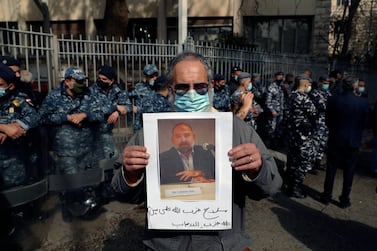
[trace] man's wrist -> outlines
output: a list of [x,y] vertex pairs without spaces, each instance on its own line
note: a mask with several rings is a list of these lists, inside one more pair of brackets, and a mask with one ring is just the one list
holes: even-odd
[[243,172],[242,173],[242,178],[247,182],[252,182],[258,177],[260,170],[262,167],[261,165],[261,167],[257,169],[259,170],[251,169],[253,170],[247,170]]
[[137,186],[141,181],[143,178],[144,177],[143,172],[130,172],[126,170],[124,166],[122,168],[122,175],[124,179],[127,184],[128,185],[134,187],[132,186]]

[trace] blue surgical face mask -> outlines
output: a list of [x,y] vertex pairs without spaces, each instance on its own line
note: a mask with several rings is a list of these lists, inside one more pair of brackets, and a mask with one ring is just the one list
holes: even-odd
[[150,86],[152,87],[154,84],[154,80],[150,80],[149,83]]
[[235,81],[238,81],[238,75],[237,75],[234,77]]
[[252,87],[252,83],[250,82],[247,87],[247,90],[250,91],[251,91],[253,86]]
[[365,91],[365,87],[358,87],[358,93],[364,93]]
[[182,96],[176,95],[174,104],[177,112],[203,112],[208,110],[210,105],[209,99],[208,92],[202,95],[198,94],[195,90],[189,90]]
[[8,92],[8,88],[1,88],[0,86],[0,98],[5,96]]
[[329,88],[329,84],[323,84],[322,86],[322,90],[325,91],[327,91]]

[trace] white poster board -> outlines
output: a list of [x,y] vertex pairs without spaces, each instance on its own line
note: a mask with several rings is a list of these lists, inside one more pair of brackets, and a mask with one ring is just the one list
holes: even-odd
[[[232,172],[231,163],[228,157],[228,152],[232,147],[232,134],[233,122],[232,113],[213,112],[185,113],[174,112],[170,113],[157,113],[143,114],[144,134],[144,142],[150,155],[149,163],[146,169],[148,229],[203,230],[216,230],[231,229],[232,225]],[[204,175],[192,178],[186,178],[179,174],[175,168],[184,168],[181,154],[177,151],[172,138],[174,128],[183,123],[191,127],[195,137],[194,150],[190,164],[194,164],[194,170]],[[198,162],[199,155],[208,157],[211,153],[213,167],[195,167]],[[165,178],[171,173],[178,177],[178,183],[173,177]],[[166,170],[174,170],[171,172]]]

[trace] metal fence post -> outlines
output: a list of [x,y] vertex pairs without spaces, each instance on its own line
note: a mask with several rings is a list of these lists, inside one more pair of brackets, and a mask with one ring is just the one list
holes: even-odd
[[52,78],[53,84],[49,83],[49,87],[51,90],[52,86],[54,86],[60,81],[59,76],[60,67],[59,62],[59,46],[58,39],[56,35],[53,35],[50,42],[51,46],[52,66],[53,64],[52,73]]

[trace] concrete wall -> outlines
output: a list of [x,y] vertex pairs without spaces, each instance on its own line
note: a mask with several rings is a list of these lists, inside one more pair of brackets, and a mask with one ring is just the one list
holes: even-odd
[[[315,15],[316,0],[306,0],[302,1],[292,0],[268,0],[254,1],[250,0],[246,1],[234,0],[219,0],[215,1],[211,0],[188,1],[188,16],[203,17],[218,17],[242,15],[247,15],[251,16],[258,15],[272,16],[281,15]],[[158,6],[162,4],[166,6],[166,15],[169,17],[176,17],[178,14],[178,0],[148,0],[144,1],[136,0],[126,0],[130,11],[129,16],[131,18],[150,18],[158,16]]]
[[[106,0],[49,0],[48,4],[50,12],[50,17],[52,21],[71,20],[84,20],[88,12],[92,14],[95,19],[102,19],[104,14]],[[0,22],[16,22],[20,20],[33,21],[42,21],[42,16],[39,10],[35,4],[33,0],[0,0]]]
[[[188,0],[188,17],[227,17],[233,18],[233,32],[237,34],[243,34],[243,17],[246,16],[312,16],[315,18],[313,24],[313,38],[312,49],[314,53],[322,56],[327,54],[328,27],[331,7],[330,6],[332,0],[255,0]],[[103,18],[106,0],[48,0],[50,12],[51,21],[80,20],[86,20],[86,34],[96,34],[94,20]],[[128,18],[157,18],[160,25],[158,32],[160,38],[166,37],[166,28],[165,17],[178,17],[178,0],[126,0],[129,11]],[[17,22],[22,26],[28,21],[42,21],[42,15],[32,0],[0,0],[1,7],[0,14],[0,22],[8,21]]]

